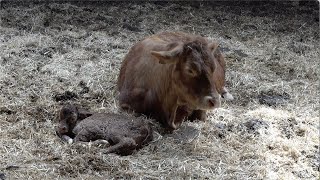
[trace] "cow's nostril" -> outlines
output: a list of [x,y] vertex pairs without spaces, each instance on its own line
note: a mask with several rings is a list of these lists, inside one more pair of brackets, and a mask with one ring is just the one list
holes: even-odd
[[207,108],[211,109],[220,107],[220,99],[221,99],[220,95],[214,96],[216,95],[210,95],[212,96],[207,96],[205,97],[205,101]]
[[66,126],[62,126],[61,128],[60,126],[60,132],[65,133],[68,131],[67,127]]
[[209,99],[208,102],[209,102],[209,106],[214,107],[215,104],[213,99]]

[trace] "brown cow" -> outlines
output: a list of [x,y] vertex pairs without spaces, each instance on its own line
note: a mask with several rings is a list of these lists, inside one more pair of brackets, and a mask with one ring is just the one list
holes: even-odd
[[216,43],[211,43],[205,38],[180,32],[163,32],[145,39],[134,45],[126,56],[122,64],[117,85],[120,93],[119,98],[120,108],[125,109],[132,110],[138,113],[147,114],[161,122],[167,127],[175,129],[180,125],[184,118],[205,120],[206,116],[206,111],[220,106],[220,95],[230,97],[225,87],[225,61]]

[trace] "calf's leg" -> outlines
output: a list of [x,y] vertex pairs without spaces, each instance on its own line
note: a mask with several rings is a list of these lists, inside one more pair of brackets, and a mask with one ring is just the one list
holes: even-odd
[[96,138],[92,136],[94,136],[94,134],[93,133],[88,131],[89,130],[83,129],[82,128],[79,132],[76,128],[76,131],[74,128],[74,131],[76,135],[73,141],[76,142],[88,142],[92,140],[96,140]]
[[135,149],[136,149],[137,145],[133,138],[125,137],[115,137],[110,140],[114,142],[117,141],[119,142],[105,150],[104,153],[116,153],[122,155],[128,155],[132,154]]

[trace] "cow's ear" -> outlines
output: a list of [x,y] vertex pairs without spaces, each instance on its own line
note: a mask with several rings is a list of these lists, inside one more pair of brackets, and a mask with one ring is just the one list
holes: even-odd
[[213,42],[209,44],[209,47],[213,55],[217,60],[221,66],[225,69],[226,63],[224,57],[221,52],[220,49],[219,44],[215,42]]
[[[177,62],[178,60],[178,56],[182,53],[183,49],[183,45],[181,44],[174,44],[174,47],[167,51],[151,51],[151,55],[157,58],[158,59],[160,64],[172,64]],[[167,46],[171,46],[173,45],[169,45]]]

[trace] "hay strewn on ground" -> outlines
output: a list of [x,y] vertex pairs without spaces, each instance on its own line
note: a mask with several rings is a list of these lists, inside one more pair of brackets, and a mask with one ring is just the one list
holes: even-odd
[[[129,178],[160,179],[317,179],[319,175],[319,76],[318,66],[319,60],[319,9],[315,3],[275,3],[238,3],[232,7],[224,3],[208,3],[202,2],[173,4],[175,3],[103,3],[89,4],[73,3],[27,4],[21,5],[2,2],[0,35],[0,177],[11,179],[48,179],[59,178],[108,179]],[[235,98],[235,102],[225,102],[220,109],[210,112],[208,122],[185,122],[181,128],[173,134],[163,134],[160,126],[154,122],[156,130],[160,132],[155,141],[132,156],[121,157],[113,154],[101,154],[101,147],[88,143],[71,145],[61,142],[55,134],[56,112],[66,102],[78,103],[94,111],[120,113],[117,106],[115,85],[121,62],[130,47],[144,37],[160,31],[174,31],[177,30],[204,35],[219,42],[226,57],[229,69],[227,73],[228,87]]]

